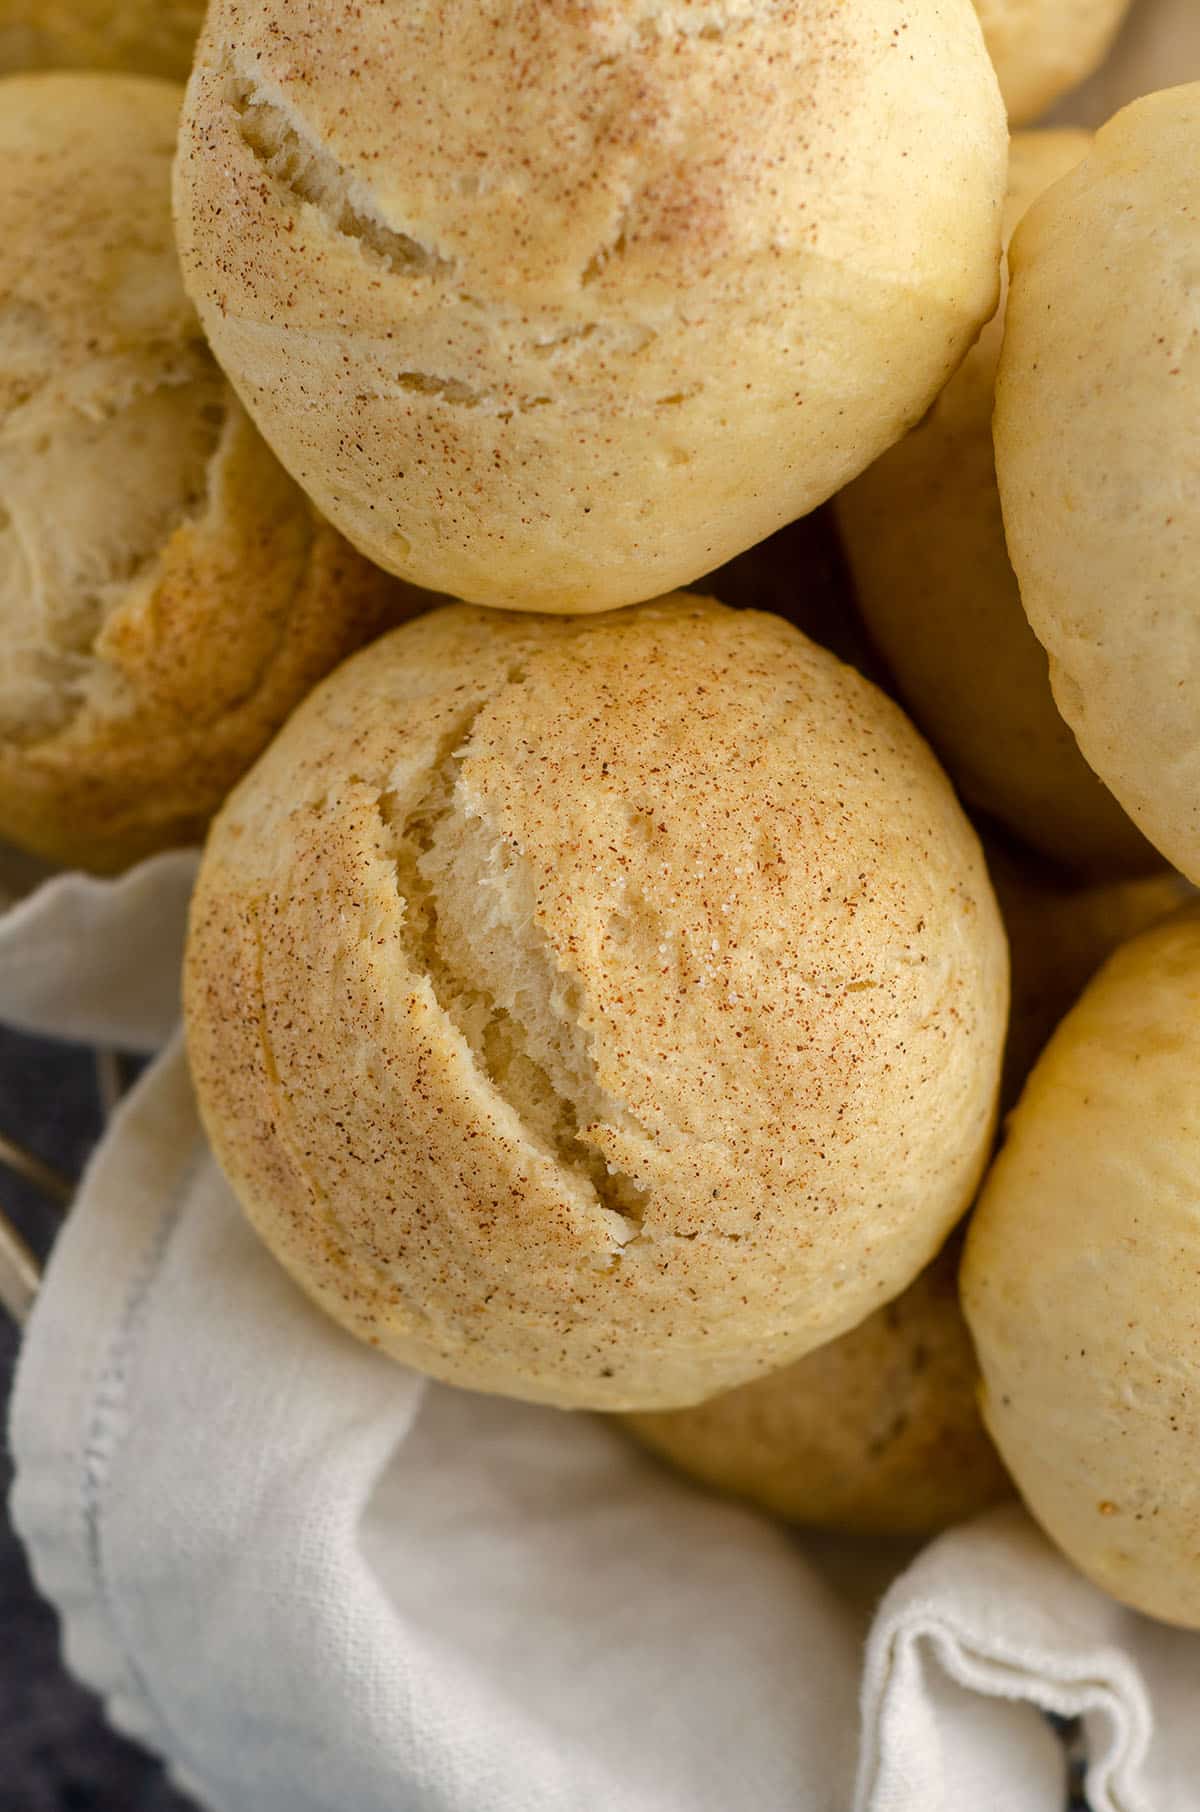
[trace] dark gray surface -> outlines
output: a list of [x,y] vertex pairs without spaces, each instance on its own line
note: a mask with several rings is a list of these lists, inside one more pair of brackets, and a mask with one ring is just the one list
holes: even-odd
[[[196,1812],[168,1786],[158,1765],[110,1731],[95,1700],[69,1678],[61,1665],[56,1617],[34,1592],[21,1549],[6,1515],[11,1469],[6,1439],[0,1446],[0,1657],[0,1812]],[[0,1130],[74,1178],[101,1128],[92,1054],[21,1037],[0,1028]],[[52,1241],[57,1215],[34,1192],[0,1171],[0,1201],[37,1252],[44,1253]],[[0,1310],[0,1399],[6,1410],[18,1338]]]

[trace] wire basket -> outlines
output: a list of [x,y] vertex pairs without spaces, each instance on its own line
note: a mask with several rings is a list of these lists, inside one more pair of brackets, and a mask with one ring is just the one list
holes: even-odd
[[[25,1326],[41,1282],[42,1262],[0,1202],[0,1306],[19,1327]],[[65,1215],[74,1198],[76,1183],[0,1130],[0,1170],[18,1178],[60,1215]],[[121,1059],[111,1050],[97,1050],[94,1055],[97,1087],[103,1118],[106,1122],[118,1104],[126,1084]]]

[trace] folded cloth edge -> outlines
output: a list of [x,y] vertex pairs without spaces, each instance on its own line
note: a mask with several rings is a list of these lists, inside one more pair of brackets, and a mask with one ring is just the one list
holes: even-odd
[[[927,1570],[937,1577],[938,1549],[968,1533],[953,1531],[936,1542],[890,1587],[879,1607],[867,1644],[862,1685],[861,1747],[855,1801],[858,1808],[870,1807],[880,1766],[889,1699],[903,1689],[904,1659],[926,1646],[949,1680],[969,1691],[1025,1704],[1037,1712],[1084,1720],[1088,1735],[1087,1789],[1094,1812],[1156,1812],[1138,1785],[1151,1746],[1152,1718],[1145,1684],[1138,1666],[1125,1649],[1102,1629],[1087,1630],[1088,1610],[1098,1610],[1105,1621],[1126,1615],[1080,1576],[1050,1545],[1022,1507],[1005,1506],[980,1519],[971,1529],[1019,1548],[1021,1567],[1059,1576],[1043,1582],[1063,1624],[1072,1626],[1075,1645],[1069,1656],[1035,1640],[1025,1648],[993,1623],[987,1633],[988,1653],[981,1653],[978,1624],[973,1630],[971,1608],[948,1607],[944,1586],[935,1595],[920,1584]],[[1080,1602],[1080,1616],[1071,1618],[1062,1590]]]
[[[166,1723],[122,1633],[118,1606],[105,1584],[104,1497],[110,1463],[122,1439],[125,1408],[123,1367],[137,1318],[183,1202],[189,1177],[204,1155],[179,1034],[119,1107],[113,1123],[121,1138],[101,1141],[80,1187],[120,1193],[122,1218],[69,1217],[51,1255],[50,1266],[74,1280],[73,1287],[45,1292],[35,1304],[18,1360],[10,1416],[10,1443],[17,1467],[9,1507],[38,1588],[60,1613],[64,1653],[72,1670],[99,1695],[114,1726],[159,1754],[170,1753],[181,1785],[204,1797],[198,1774],[178,1761],[188,1750]],[[59,1306],[99,1289],[122,1304],[118,1317],[78,1325],[64,1321]]]
[[146,1053],[162,1046],[179,1023],[179,983],[188,905],[199,857],[196,850],[177,850],[153,857],[111,880],[69,870],[55,874],[0,912],[0,1019],[20,1031]]

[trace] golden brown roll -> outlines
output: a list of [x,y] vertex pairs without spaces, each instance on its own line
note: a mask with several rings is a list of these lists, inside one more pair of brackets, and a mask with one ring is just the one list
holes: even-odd
[[1111,54],[1091,77],[1054,110],[1056,122],[1097,128],[1132,101],[1159,90],[1200,79],[1200,13],[1193,0],[1136,0]]
[[0,0],[0,73],[61,67],[120,71],[184,80],[190,70],[195,44],[204,17],[206,0]]
[[978,1368],[958,1302],[957,1271],[961,1242],[956,1238],[905,1292],[848,1333],[783,1369],[689,1409],[622,1418],[636,1439],[698,1481],[792,1522],[856,1533],[924,1536],[994,1504],[1011,1491],[1004,1468],[983,1426],[977,1406]]
[[215,0],[189,92],[175,194],[186,277],[219,358],[277,453],[338,527],[377,562],[411,580],[479,603],[573,614],[630,603],[695,579],[828,497],[919,418],[995,306],[1006,140],[1002,105],[976,23],[965,5],[908,0],[900,55],[894,0],[834,6],[553,6],[459,0],[367,7],[354,0]]
[[[1046,656],[1027,620],[1007,551],[995,470],[991,421],[1004,318],[1003,305],[923,421],[837,498],[836,511],[862,614],[908,708],[931,739],[965,798],[1056,861],[1085,875],[1108,876],[1154,867],[1160,860],[1087,763],[1053,699]],[[1083,132],[1019,132],[1012,140],[1005,240],[1033,200],[1085,156],[1091,138]]]
[[53,861],[112,871],[165,846],[198,839],[214,809],[296,703],[322,675],[371,631],[413,607],[404,589],[371,567],[325,524],[262,442],[213,361],[180,280],[170,218],[168,186],[181,93],[174,85],[136,77],[55,74],[0,80],[0,694],[0,834]]
[[1011,121],[1018,125],[1037,118],[1059,98],[1094,72],[1108,53],[1130,5],[1130,0],[974,0]]
[[1196,1311],[1200,1243],[1200,910],[1192,908],[1130,942],[1111,959],[1058,1029],[1029,1079],[972,1221],[962,1275],[963,1303],[983,1368],[986,1422],[1032,1513],[1080,1569],[1118,1599],[1164,1621],[1200,1629],[1196,1533],[1200,1518],[1200,1320]]
[[1167,872],[1134,880],[1087,885],[1071,884],[985,832],[984,840],[988,867],[1009,942],[1011,969],[1011,1003],[1001,1095],[1002,1111],[1013,1105],[1033,1064],[1052,1033],[1102,963],[1123,943],[1185,905],[1190,891],[1176,874]]
[[991,1137],[1007,996],[1005,942],[979,847],[942,773],[901,713],[865,681],[777,618],[680,595],[628,612],[573,620],[447,607],[387,636],[344,665],[296,714],[214,824],[193,907],[185,985],[190,1057],[212,1145],[255,1226],[296,1278],[337,1320],[397,1358],[461,1385],[577,1407],[652,1408],[697,1401],[830,1340],[900,1291],[935,1252],[973,1194]]
[[1012,241],[1010,305],[996,389],[995,446],[1008,543],[1028,619],[1048,652],[1055,697],[1086,758],[1155,847],[1193,881],[1200,880],[1200,624],[1195,595],[1200,559],[1200,442],[1196,401],[1200,388],[1200,335],[1196,332],[1195,274],[1200,264],[1200,222],[1194,191],[1195,146],[1200,136],[1200,83],[1137,101],[1100,130],[1090,156],[1031,208]]

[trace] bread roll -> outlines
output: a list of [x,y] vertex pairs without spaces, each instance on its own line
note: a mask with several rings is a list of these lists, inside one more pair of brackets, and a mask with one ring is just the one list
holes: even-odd
[[974,0],[1012,123],[1019,124],[1035,119],[1059,97],[1086,79],[1103,61],[1130,6],[1130,0]]
[[1177,875],[1167,872],[1135,880],[1082,886],[1064,882],[1061,876],[1009,849],[994,835],[984,834],[988,867],[1008,938],[1011,967],[1011,1003],[1001,1094],[1002,1111],[1013,1105],[1036,1058],[1058,1024],[1106,958],[1123,943],[1185,905],[1190,892]]
[[[969,802],[990,813],[1035,847],[1083,875],[1111,875],[1154,866],[1159,859],[1083,758],[1053,699],[1045,654],[1027,621],[1008,556],[995,474],[991,422],[1004,304],[922,422],[839,496],[835,509],[864,618],[906,702]],[[1012,140],[1005,240],[1033,200],[1087,154],[1089,135],[1064,131],[1017,133]]]
[[460,1385],[569,1406],[650,1409],[701,1400],[835,1337],[903,1288],[935,1252],[973,1194],[990,1141],[1007,1003],[1006,949],[980,850],[939,768],[901,714],[870,685],[779,619],[682,595],[591,621],[444,608],[373,644],[304,703],[214,825],[194,902],[185,978],[189,1045],[200,1103],[216,1152],[255,1226],[296,1278],[337,1320],[395,1357]]
[[1153,844],[1193,881],[1200,879],[1200,617],[1195,604],[1200,562],[1200,335],[1196,333],[1195,274],[1200,265],[1200,214],[1195,207],[1195,150],[1200,137],[1200,84],[1166,91],[1130,106],[1098,134],[1091,156],[1032,207],[1013,238],[1008,318],[996,393],[995,445],[1008,542],[1028,618],[1047,650],[1055,696],[1087,759]]
[[[797,1523],[875,1534],[928,1534],[973,1514],[1008,1493],[1007,1475],[984,1429],[977,1403],[978,1367],[958,1302],[956,1279],[961,1243],[956,1237],[905,1292],[849,1332],[791,1365],[689,1409],[629,1416],[625,1424],[635,1437],[699,1481]],[[1166,877],[1101,887],[1069,888],[1037,871],[991,839],[987,844],[988,863],[1010,942],[1012,1005],[1005,1056],[1003,1101],[1011,1103],[1046,1038],[1099,964],[1123,939],[1179,907],[1182,890],[1176,879]]]
[[1196,1311],[1200,1243],[1200,911],[1193,908],[1131,942],[1113,957],[1061,1025],[1035,1068],[1009,1126],[1005,1147],[988,1177],[969,1235],[962,1279],[964,1306],[982,1365],[986,1422],[1033,1515],[1083,1572],[1123,1602],[1170,1623],[1200,1629],[1200,1573],[1195,1560],[1200,1515],[1200,1323]]
[[1055,123],[1083,125],[1094,129],[1107,122],[1112,115],[1132,101],[1163,88],[1200,79],[1200,13],[1195,0],[1136,0],[1111,53],[1091,78],[1055,108]]
[[794,522],[699,581],[691,589],[737,608],[750,608],[777,614],[886,690],[884,669],[864,630],[855,601],[853,587],[830,509],[820,509]]
[[828,497],[920,417],[994,307],[1006,144],[1002,106],[976,24],[965,4],[908,0],[900,52],[894,0],[742,8],[677,0],[651,11],[594,0],[570,7],[460,0],[365,7],[356,0],[215,0],[190,89],[175,192],[186,275],[219,358],[279,456],[336,524],[372,559],[415,582],[486,604],[571,614],[630,603],[695,579]]
[[195,44],[205,13],[205,0],[0,0],[0,73],[58,67],[125,71],[184,80],[190,70]]
[[55,74],[0,80],[0,626],[0,834],[53,861],[112,871],[164,846],[200,839],[209,816],[300,697],[370,631],[413,606],[403,589],[371,567],[322,521],[261,441],[215,365],[181,284],[169,213],[169,177],[181,91],[168,83],[123,76]]
[[957,1297],[957,1269],[961,1243],[956,1238],[910,1288],[847,1334],[783,1369],[687,1410],[633,1415],[623,1420],[636,1439],[699,1481],[789,1521],[848,1532],[879,1535],[928,1535],[989,1506],[1012,1491],[1002,1465],[985,1431],[976,1404],[978,1370]]

